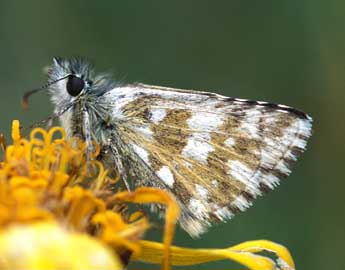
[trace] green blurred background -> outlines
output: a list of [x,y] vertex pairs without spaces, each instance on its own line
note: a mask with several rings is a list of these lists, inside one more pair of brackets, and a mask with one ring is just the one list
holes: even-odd
[[[264,238],[286,245],[292,252],[298,269],[345,269],[344,249],[345,239],[345,219],[344,202],[345,178],[342,170],[344,166],[345,94],[345,2],[337,0],[324,1],[296,0],[274,1],[248,1],[238,0],[216,1],[193,0],[187,1],[0,1],[0,117],[1,131],[8,136],[12,119],[19,119],[26,126],[50,115],[52,108],[46,93],[32,97],[30,110],[26,113],[21,109],[20,98],[26,90],[43,85],[46,81],[41,68],[51,63],[52,56],[82,56],[92,59],[99,71],[111,71],[118,80],[192,89],[210,90],[230,96],[268,101],[290,105],[308,112],[314,119],[314,134],[308,146],[308,151],[301,157],[292,174],[277,190],[256,201],[255,206],[226,224],[215,226],[200,239],[194,240],[179,229],[174,244],[193,247],[225,247],[247,240]],[[191,267],[195,269],[226,269],[239,267],[227,261]],[[157,239],[159,232],[153,231],[147,237]],[[130,268],[154,266],[135,263]]]

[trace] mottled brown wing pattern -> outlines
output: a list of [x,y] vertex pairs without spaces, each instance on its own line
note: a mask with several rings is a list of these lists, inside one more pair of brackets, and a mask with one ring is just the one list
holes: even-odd
[[280,180],[288,175],[292,164],[304,149],[311,130],[311,118],[302,112],[287,106],[225,97],[209,93],[174,89],[143,85],[132,86],[136,94],[121,109],[125,119],[119,134],[128,148],[127,157],[130,161],[129,169],[135,177],[136,185],[156,186],[170,190],[174,194],[182,209],[181,226],[192,235],[196,236],[205,231],[211,223],[226,220],[239,211],[243,211],[251,205],[253,200],[264,192],[274,188]]

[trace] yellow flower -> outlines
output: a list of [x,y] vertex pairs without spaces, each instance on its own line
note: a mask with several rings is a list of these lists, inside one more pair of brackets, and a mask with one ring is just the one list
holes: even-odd
[[[142,187],[130,192],[121,190],[118,183],[119,176],[114,172],[104,168],[99,161],[87,159],[85,152],[86,144],[78,139],[66,139],[65,131],[59,126],[46,131],[38,127],[32,131],[28,140],[20,136],[19,122],[14,120],[12,130],[13,144],[6,148],[4,137],[0,135],[0,146],[4,153],[4,158],[0,165],[0,269],[115,269],[122,269],[131,259],[151,263],[162,264],[163,269],[169,269],[171,265],[189,265],[224,259],[234,260],[251,269],[293,269],[294,265],[291,255],[285,247],[263,240],[246,242],[226,249],[190,249],[171,246],[180,210],[172,195],[160,189]],[[143,236],[150,226],[149,221],[141,212],[128,213],[127,203],[165,205],[165,223],[162,243],[143,240]],[[274,253],[278,258],[277,263],[267,257],[255,253],[266,251]],[[92,158],[97,157],[100,148],[96,145]]]
[[13,225],[0,233],[0,249],[1,259],[0,261],[1,269],[97,269],[121,269],[122,265],[118,258],[114,255],[111,249],[96,239],[86,234],[72,232],[68,232],[56,223],[38,222],[30,225]]

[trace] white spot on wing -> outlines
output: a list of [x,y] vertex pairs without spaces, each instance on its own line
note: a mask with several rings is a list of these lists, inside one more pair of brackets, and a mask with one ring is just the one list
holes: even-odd
[[[297,146],[304,150],[306,143],[306,141],[298,138],[298,134],[300,133],[304,135],[303,128],[301,130],[301,123],[303,125],[305,121],[304,120],[296,119],[292,124],[283,130],[283,136],[278,138],[274,138],[266,137],[263,138],[267,146],[261,149],[261,163],[266,167],[271,167],[275,165],[276,168],[286,175],[290,173],[290,169],[286,165],[282,157],[287,157],[293,160],[297,158],[291,154],[290,147]],[[281,161],[277,163],[280,159]]]
[[285,161],[285,160],[282,159],[282,160],[277,163],[276,168],[277,169],[281,172],[286,175],[290,174],[291,171],[287,165]]
[[217,217],[220,220],[229,219],[233,217],[234,215],[226,206],[219,208],[219,206],[215,205],[215,207],[213,207],[217,210],[214,211],[214,213]]
[[[301,150],[305,149],[306,144],[306,140],[299,137],[301,134],[306,138],[310,137],[311,129],[311,120],[307,119],[297,119],[292,122],[290,126],[286,127],[283,131],[283,136],[278,138],[274,138],[264,137],[264,141],[267,145],[261,149],[261,166],[268,168],[273,168],[278,170],[287,176],[290,172],[288,165],[285,160],[288,159],[295,161],[297,158],[291,150],[293,146],[300,148]],[[262,173],[261,171],[257,171],[253,177],[256,181],[260,181],[272,189],[279,184],[279,178],[271,173]]]
[[[257,181],[258,182],[263,183],[271,189],[273,190],[275,187],[279,185],[279,181],[278,177],[277,177],[271,173],[262,173],[261,169],[260,171],[259,169],[252,177],[253,181]],[[256,195],[261,195],[261,192],[258,192],[258,194],[253,194],[255,199]]]
[[237,101],[244,103],[242,102],[247,102],[248,100],[247,99],[237,98],[234,100]]
[[272,189],[277,186],[279,185],[279,180],[280,182],[279,178],[271,173],[261,178],[265,180],[263,182],[266,184]]
[[223,119],[221,115],[213,113],[207,112],[198,112],[192,114],[192,117],[187,120],[188,126],[192,129],[208,132],[215,130],[223,123]]
[[239,195],[232,203],[234,205],[239,209],[242,211],[244,211],[252,205],[252,203],[247,200],[243,195]]
[[136,132],[142,134],[145,138],[150,139],[152,139],[153,132],[151,131],[153,130],[151,130],[149,125],[144,125],[146,126],[135,126],[134,129]]
[[282,104],[278,104],[278,107],[287,109],[290,108],[292,107],[290,107]]
[[234,146],[235,144],[235,140],[232,138],[230,137],[224,141],[224,144],[228,146]]
[[111,112],[112,116],[116,119],[124,119],[125,117],[122,108],[128,104],[129,103],[135,100],[137,97],[138,92],[136,88],[132,87],[118,87],[104,94],[104,98],[107,100],[111,101],[109,105],[111,105],[112,110]]
[[139,146],[135,144],[132,144],[133,150],[146,164],[150,165],[149,158],[149,154],[146,150]]
[[198,184],[195,184],[196,191],[200,197],[204,199],[206,198],[208,193],[207,189],[202,186]]
[[229,160],[227,164],[228,164],[229,168],[228,174],[235,178],[237,180],[241,182],[246,185],[246,190],[255,196],[255,195],[260,194],[259,185],[259,181],[254,176],[253,178],[254,171],[250,168],[240,161],[236,160]]
[[216,180],[212,180],[211,183],[214,188],[217,188],[218,186],[218,181]]
[[247,117],[249,118],[245,119],[241,126],[240,125],[239,130],[245,133],[250,134],[248,135],[254,138],[259,138],[258,126],[258,122],[259,118],[257,117],[251,117],[253,118]]
[[189,208],[192,213],[199,219],[205,219],[203,218],[207,217],[206,207],[204,205],[200,200],[193,198],[192,198],[189,203]]
[[263,105],[268,104],[268,102],[262,101],[257,101],[258,104]]
[[185,220],[181,219],[181,225],[190,235],[194,237],[198,237],[198,236],[206,231],[205,225],[204,225],[199,221],[194,219],[190,219],[187,221],[183,221]]
[[307,137],[309,137],[311,134],[312,122],[312,118],[309,116],[306,117],[309,119],[300,119],[296,121],[298,121],[298,125],[300,133]]
[[208,152],[214,151],[214,147],[210,143],[211,139],[210,137],[210,133],[218,128],[223,122],[223,117],[218,114],[207,112],[200,112],[196,113],[193,113],[191,118],[188,119],[187,122],[190,129],[195,131],[188,139],[187,144],[183,150],[182,153],[183,156],[199,161],[204,164],[208,164],[207,163]]
[[[208,153],[214,151],[214,147],[213,146],[209,144],[208,140],[210,139],[206,138],[206,141],[201,138],[201,134],[197,134],[195,133],[194,135],[189,138],[187,144],[184,148],[182,152],[182,155],[189,158],[193,158],[195,160],[199,161],[204,164],[207,164]],[[203,137],[209,137],[209,135],[208,134],[204,134],[202,135],[207,135]]]
[[171,171],[168,166],[163,166],[163,168],[162,166],[158,172],[157,170],[157,174],[165,184],[171,188],[173,186],[174,182],[174,177]]
[[293,146],[300,147],[298,148],[304,149],[306,146],[306,142],[307,144],[306,140],[304,140],[300,138],[296,137],[298,138],[295,138],[293,142]]
[[150,120],[156,124],[157,124],[165,118],[166,114],[166,110],[162,108],[154,108],[150,110],[151,114]]
[[245,184],[249,184],[251,182],[249,181],[250,177],[254,174],[253,170],[248,167],[240,161],[236,160],[229,160],[228,163],[229,169],[230,167],[228,174],[232,175],[233,177],[242,182]]

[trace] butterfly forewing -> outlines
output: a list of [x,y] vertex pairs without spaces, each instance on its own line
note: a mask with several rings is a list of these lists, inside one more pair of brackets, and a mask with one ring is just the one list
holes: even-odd
[[174,194],[182,210],[181,224],[191,235],[196,236],[205,231],[212,222],[222,221],[249,207],[254,199],[263,192],[274,188],[280,180],[289,174],[291,166],[304,149],[311,130],[311,118],[302,112],[287,106],[225,97],[213,93],[176,89],[139,84],[115,88],[101,97],[111,101],[108,105],[112,115],[118,137],[113,146],[120,150],[123,163],[135,180],[135,185],[155,186],[169,190]]

